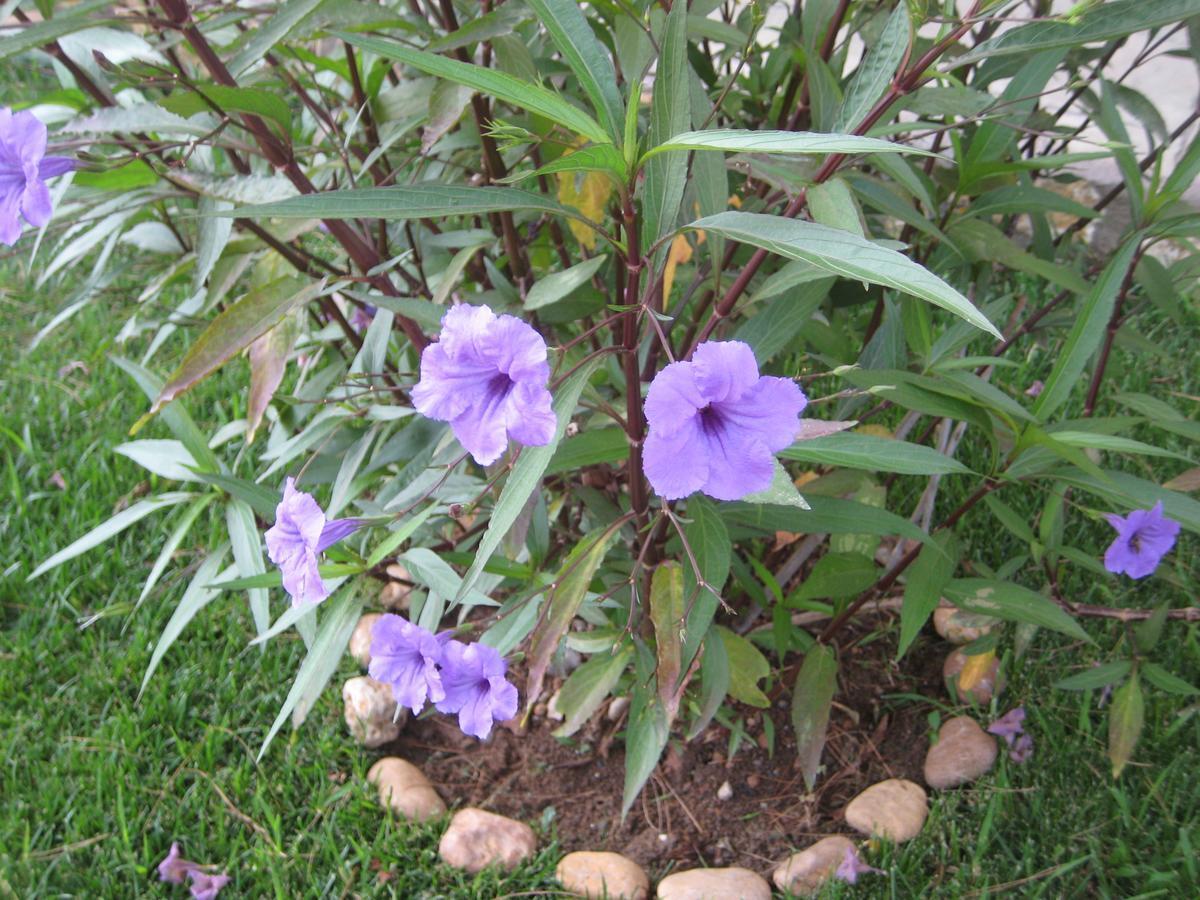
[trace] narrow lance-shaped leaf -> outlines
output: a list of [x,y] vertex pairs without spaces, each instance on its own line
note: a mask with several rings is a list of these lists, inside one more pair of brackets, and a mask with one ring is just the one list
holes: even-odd
[[911,27],[907,3],[898,3],[879,37],[871,47],[847,88],[846,93],[834,122],[834,131],[841,131],[854,128],[862,122],[893,79],[909,47]]
[[1046,627],[1090,643],[1094,643],[1077,621],[1046,597],[1025,587],[1008,582],[983,579],[954,579],[945,588],[946,595],[958,608],[1010,621]]
[[683,624],[684,604],[682,570],[677,562],[667,561],[657,567],[652,575],[650,595],[650,616],[654,627],[657,659],[656,675],[660,700],[667,714],[668,723],[674,719],[679,704],[678,684],[681,673],[681,648],[680,634]]
[[252,442],[264,414],[284,375],[287,359],[298,334],[298,326],[293,316],[286,316],[282,321],[255,340],[250,346],[248,354],[250,369],[250,381],[247,405],[247,443]]
[[833,649],[818,643],[806,654],[793,688],[791,718],[797,742],[797,755],[807,787],[811,791],[815,785],[825,742],[831,704],[836,687],[837,663]]
[[684,553],[683,572],[684,599],[687,617],[681,663],[685,670],[690,667],[705,635],[710,633],[710,626],[720,600],[720,594],[729,575],[732,554],[730,536],[716,504],[698,493],[688,500],[686,514],[691,521],[684,525],[683,532],[705,585],[700,586],[690,561]]
[[231,73],[236,76],[263,58],[276,43],[284,38],[320,5],[325,0],[286,0],[266,22],[258,27],[246,32],[247,37],[241,49],[228,66]]
[[[675,4],[668,15],[661,41],[650,114],[649,142],[653,145],[660,144],[690,125],[690,113],[686,23],[686,4]],[[675,228],[687,178],[687,169],[684,158],[667,156],[651,160],[645,169],[642,204],[644,223],[641,238],[643,249]],[[659,255],[665,254],[667,248],[661,248]]]
[[1109,715],[1108,748],[1108,755],[1111,762],[1114,779],[1119,777],[1131,758],[1141,733],[1144,720],[1144,700],[1136,670],[1114,693]]
[[885,248],[848,232],[813,223],[756,213],[726,212],[692,222],[687,228],[716,232],[789,258],[803,260],[825,271],[848,278],[883,285],[914,295],[944,308],[997,338],[1001,335],[981,312],[962,294],[923,267],[902,254]]
[[555,650],[569,626],[585,596],[589,585],[606,553],[617,530],[610,527],[591,532],[583,537],[567,556],[555,581],[546,618],[534,635],[531,648],[526,692],[527,714],[540,695],[545,674]]
[[506,73],[447,58],[407,47],[396,42],[361,34],[333,32],[340,39],[388,59],[398,61],[431,75],[461,84],[525,110],[543,116],[575,133],[582,135],[598,143],[611,142],[610,135],[599,123],[562,97],[543,87],[522,80]]
[[633,690],[625,743],[627,748],[625,777],[622,804],[622,818],[626,815],[657,763],[667,743],[669,728],[666,713],[652,684],[653,659],[645,647],[639,647],[637,670],[638,679]]
[[903,598],[900,619],[900,634],[897,659],[903,656],[938,605],[944,589],[952,577],[958,560],[958,543],[952,531],[943,531],[933,536],[932,541],[924,546],[909,571]]
[[927,156],[936,155],[924,150],[880,139],[847,134],[766,130],[710,129],[675,134],[647,151],[642,158],[642,163],[664,152],[689,150],[773,154],[813,154],[817,155],[887,153],[908,153]]
[[194,386],[279,322],[293,308],[309,301],[321,291],[323,283],[310,283],[303,279],[288,276],[276,280],[261,288],[249,293],[223,311],[194,342],[178,368],[160,392],[146,417],[138,423],[138,427],[170,402]]
[[599,708],[615,686],[628,665],[633,653],[632,645],[627,644],[613,654],[602,653],[585,662],[573,671],[564,683],[558,695],[557,707],[565,716],[564,722],[552,733],[558,738],[570,737],[578,731]]
[[970,473],[969,469],[959,461],[926,446],[867,434],[853,433],[838,433],[812,439],[799,441],[781,453],[784,458],[822,465],[840,466],[866,470],[920,475]]

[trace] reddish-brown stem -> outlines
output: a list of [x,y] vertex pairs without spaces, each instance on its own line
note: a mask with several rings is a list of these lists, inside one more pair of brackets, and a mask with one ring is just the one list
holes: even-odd
[[627,432],[630,447],[627,468],[627,475],[632,509],[640,531],[645,524],[648,500],[642,465],[642,446],[644,438],[644,423],[637,352],[638,346],[639,284],[644,263],[641,256],[636,211],[627,195],[623,202],[622,214],[627,248],[624,311],[621,326],[621,340],[623,347],[623,370],[626,381],[627,408],[626,412]]

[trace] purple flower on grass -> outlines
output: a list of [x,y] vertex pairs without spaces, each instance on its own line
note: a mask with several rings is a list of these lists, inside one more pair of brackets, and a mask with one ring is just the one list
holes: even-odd
[[649,430],[644,449],[644,471],[655,491],[667,500],[680,499],[700,490],[718,500],[736,500],[769,487],[774,471],[774,454],[792,444],[799,428],[798,417],[808,401],[799,387],[789,379],[761,375],[750,345],[737,341],[704,343],[697,348],[691,361],[670,363],[653,379],[644,405]]
[[295,480],[289,476],[285,483],[283,499],[277,507],[275,524],[265,534],[269,558],[282,569],[283,586],[292,598],[293,605],[321,602],[329,593],[321,579],[318,567],[318,557],[324,550],[353,533],[363,524],[358,519],[339,519],[328,521],[315,499],[310,494],[294,489]]
[[989,725],[987,731],[995,736],[1003,737],[1009,748],[1010,758],[1017,763],[1023,763],[1029,758],[1033,749],[1033,742],[1032,737],[1024,732],[1023,725],[1026,713],[1023,707],[1019,706],[1011,710]]
[[211,875],[194,868],[188,873],[191,881],[190,891],[195,900],[213,900],[224,886],[230,881],[230,876],[223,874]]
[[182,884],[189,873],[195,868],[197,864],[182,858],[178,842],[173,842],[167,856],[159,864],[157,868],[160,881],[177,884]]
[[458,714],[460,729],[482,740],[489,736],[494,721],[504,721],[516,715],[518,704],[518,690],[505,679],[507,663],[493,647],[478,643],[465,644],[450,640],[444,647],[441,675],[444,698],[435,705],[441,713]]
[[7,107],[0,107],[0,242],[11,247],[20,236],[22,229],[21,217],[35,227],[43,227],[49,220],[53,211],[46,179],[61,175],[74,168],[74,160],[65,157],[45,156],[48,129],[29,110],[14,113]]
[[411,393],[416,410],[430,419],[449,422],[456,437],[479,465],[490,465],[504,453],[510,437],[522,444],[539,447],[552,441],[557,424],[547,386],[550,371],[545,341],[530,325],[510,315],[496,316],[489,307],[461,304],[450,309],[443,318],[440,339],[422,351],[419,382]]
[[449,635],[439,636],[394,614],[385,614],[373,625],[370,651],[369,676],[390,685],[396,702],[419,714],[427,700],[437,703],[445,698],[441,674],[438,667],[443,661],[443,647]]
[[859,876],[863,874],[872,873],[883,874],[882,870],[873,867],[863,862],[858,855],[856,848],[847,846],[843,860],[835,870],[835,877],[851,884],[856,884]]
[[1181,524],[1165,517],[1161,501],[1149,510],[1134,510],[1125,517],[1109,514],[1104,517],[1117,530],[1117,536],[1104,555],[1104,565],[1110,572],[1127,574],[1131,578],[1140,579],[1153,573],[1162,559],[1173,547]]

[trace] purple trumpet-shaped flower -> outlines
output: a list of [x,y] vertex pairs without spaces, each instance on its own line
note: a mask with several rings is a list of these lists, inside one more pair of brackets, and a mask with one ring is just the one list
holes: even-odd
[[182,884],[190,872],[196,868],[197,864],[182,858],[178,842],[173,842],[167,856],[158,864],[157,869],[160,881],[177,884]]
[[1131,578],[1140,579],[1153,573],[1162,559],[1173,547],[1181,524],[1165,517],[1161,501],[1148,510],[1134,510],[1125,517],[1109,514],[1104,517],[1117,530],[1117,537],[1108,548],[1104,557],[1104,565],[1109,572],[1126,574]]
[[496,316],[488,306],[460,305],[451,308],[443,318],[439,341],[426,347],[421,355],[420,380],[411,393],[416,410],[430,419],[449,422],[456,437],[480,466],[492,464],[505,452],[509,437],[527,446],[542,446],[552,441],[557,425],[547,385],[550,372],[545,341],[530,325],[510,315]]
[[884,874],[882,870],[873,867],[863,862],[860,858],[855,847],[847,847],[842,861],[835,871],[835,877],[851,884],[856,884],[860,875],[871,873]]
[[314,498],[310,494],[294,489],[295,480],[289,476],[285,483],[283,499],[277,507],[275,524],[265,534],[269,557],[282,571],[284,588],[292,598],[293,605],[321,602],[330,593],[320,578],[318,556],[329,547],[348,536],[363,524],[357,519],[340,519],[329,521]]
[[644,471],[655,491],[667,500],[678,499],[700,491],[720,500],[736,500],[769,487],[774,471],[774,454],[792,444],[799,428],[798,417],[808,401],[799,387],[787,378],[761,376],[751,348],[741,341],[706,342],[697,348],[691,361],[672,363],[659,372],[651,384],[644,406],[649,430],[644,449]]
[[212,875],[194,868],[188,873],[191,883],[190,891],[194,900],[213,900],[224,886],[232,879],[224,873]]
[[1023,725],[1026,713],[1023,707],[1018,706],[991,723],[986,730],[993,735],[1004,738],[1009,748],[1010,758],[1017,763],[1023,763],[1029,758],[1033,749],[1033,742],[1032,737],[1024,732]]
[[518,690],[505,679],[507,663],[493,647],[478,643],[465,644],[450,640],[444,647],[441,675],[444,697],[435,704],[440,713],[458,714],[460,729],[482,740],[489,736],[494,722],[510,719],[516,714],[518,705]]
[[45,156],[48,129],[29,110],[14,113],[7,107],[0,107],[0,242],[11,247],[20,236],[22,229],[21,217],[35,227],[43,227],[52,215],[51,199],[45,180],[69,172],[76,163],[67,157]]
[[390,685],[397,703],[419,714],[427,700],[437,703],[445,698],[442,679],[439,669],[444,657],[443,648],[450,634],[439,636],[397,615],[385,614],[373,625],[368,672],[370,677]]
[[349,321],[351,326],[358,332],[365,332],[372,322],[377,311],[376,307],[367,303],[366,305],[355,305]]

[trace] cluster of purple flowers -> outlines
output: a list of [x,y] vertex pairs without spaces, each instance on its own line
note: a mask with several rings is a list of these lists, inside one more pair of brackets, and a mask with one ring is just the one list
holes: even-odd
[[1003,737],[1009,748],[1010,758],[1017,763],[1023,763],[1029,758],[1033,749],[1033,742],[1032,737],[1024,732],[1023,725],[1026,714],[1023,707],[1018,706],[996,720],[988,726],[987,731],[995,736]]
[[173,842],[166,858],[161,861],[157,868],[160,881],[175,884],[183,884],[186,878],[190,883],[190,891],[195,900],[213,900],[224,886],[231,880],[227,874],[210,874],[207,870],[213,867],[192,862],[182,857],[178,843]]
[[44,124],[29,111],[13,112],[7,107],[0,107],[0,243],[13,246],[22,232],[22,218],[32,226],[40,228],[48,222],[53,212],[46,180],[66,173],[74,167],[74,160],[65,157],[46,156],[47,130]]
[[518,704],[518,690],[506,680],[507,663],[495,648],[476,642],[468,644],[452,640],[448,632],[435,634],[397,615],[385,614],[373,625],[369,672],[372,678],[390,685],[397,703],[419,714],[428,700],[443,714],[457,714],[461,730],[482,740],[489,737],[494,721],[504,721],[516,715]]

